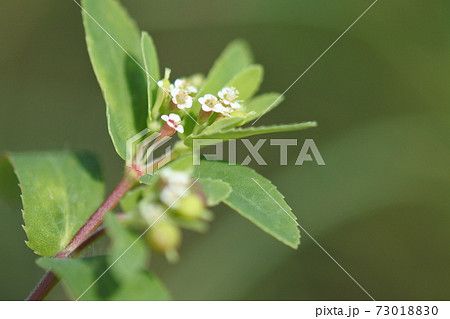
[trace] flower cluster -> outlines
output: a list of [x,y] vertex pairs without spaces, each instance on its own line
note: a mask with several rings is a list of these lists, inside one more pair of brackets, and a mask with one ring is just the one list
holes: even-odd
[[[185,111],[193,106],[194,100],[203,79],[195,76],[188,79],[182,78],[175,80],[173,84],[168,81],[169,70],[166,77],[158,82],[158,86],[162,89],[168,98],[169,110],[173,112],[181,110]],[[231,117],[232,112],[233,112],[241,107],[241,100],[238,100],[239,92],[235,87],[224,87],[218,92],[216,96],[212,94],[207,94],[197,99],[201,106],[202,114],[202,118],[206,118],[210,116],[212,112],[221,114],[227,117]],[[166,124],[166,135],[170,135],[176,132],[184,133],[184,128],[181,123],[181,118],[177,113],[163,114],[161,118]]]
[[243,102],[237,100],[239,92],[236,88],[230,87],[226,87],[221,90],[218,93],[219,98],[211,94],[207,94],[197,100],[202,104],[202,110],[205,112],[212,112],[219,113],[228,117],[232,115],[229,114],[235,110],[240,108],[241,106],[239,102]]

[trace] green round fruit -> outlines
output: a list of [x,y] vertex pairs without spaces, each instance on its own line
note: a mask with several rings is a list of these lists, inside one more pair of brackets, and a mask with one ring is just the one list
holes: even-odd
[[159,223],[157,222],[147,233],[146,237],[151,247],[156,251],[164,254],[167,252],[174,250],[180,246],[182,237],[181,230],[175,225],[171,223],[167,222],[163,222]]
[[177,215],[187,220],[194,220],[199,219],[203,215],[204,209],[204,205],[202,200],[199,196],[195,195],[187,195],[181,199],[177,207],[176,211]]

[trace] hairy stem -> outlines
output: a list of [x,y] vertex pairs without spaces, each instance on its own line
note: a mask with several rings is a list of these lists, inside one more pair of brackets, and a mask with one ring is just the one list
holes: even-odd
[[[28,301],[34,301],[43,300],[48,293],[52,290],[59,280],[55,274],[51,271],[47,271],[39,282],[34,289],[26,299]],[[68,256],[73,257],[80,253],[88,246],[105,233],[105,228],[100,228],[94,232],[80,245]]]
[[[138,181],[139,177],[143,175],[143,169],[140,167],[127,168],[127,169],[124,177],[117,186],[96,211],[91,216],[76,234],[64,250],[53,256],[56,258],[63,258],[74,257],[92,242],[105,232],[103,228],[102,228],[94,232],[104,219],[105,215],[117,205],[121,199]],[[59,280],[52,271],[47,271],[41,280],[26,300],[42,300],[51,290]],[[168,157],[170,157],[170,153],[162,156],[150,164],[151,172],[161,162]]]
[[58,258],[63,258],[67,257],[79,246],[85,241],[88,237],[100,224],[103,220],[104,216],[116,206],[119,202],[122,197],[134,186],[137,181],[137,177],[129,176],[133,174],[126,174],[122,180],[113,191],[107,198],[103,203],[92,215],[77,233],[73,238],[64,250],[58,253],[55,257]]
[[[105,231],[102,229],[94,232],[103,220],[105,215],[115,207],[123,196],[136,184],[140,174],[135,170],[127,168],[124,178],[123,178],[112,192],[95,212],[91,216],[76,234],[66,247],[66,248],[54,256],[56,258],[63,258],[72,257],[78,253],[101,235]],[[26,300],[42,300],[57,283],[58,279],[53,272],[47,271],[41,280]]]
[[53,288],[58,282],[59,280],[53,272],[49,271],[47,271],[39,282],[27,298],[26,301],[36,301],[43,300],[45,297]]

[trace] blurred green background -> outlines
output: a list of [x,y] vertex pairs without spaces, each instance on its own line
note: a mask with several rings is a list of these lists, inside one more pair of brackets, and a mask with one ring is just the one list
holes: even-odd
[[[322,167],[308,161],[302,166],[293,166],[300,147],[290,147],[288,166],[279,166],[278,147],[263,146],[261,153],[269,165],[255,168],[278,186],[305,229],[377,300],[450,299],[450,168],[449,134],[450,108],[450,2],[445,0],[380,0],[313,68],[287,92],[285,102],[261,119],[258,124],[281,123],[309,120],[318,120],[319,127],[312,130],[268,136],[275,138],[313,138],[327,165]],[[122,174],[122,162],[115,153],[106,130],[105,106],[87,55],[79,9],[72,0],[61,1],[1,0],[0,97],[0,150],[87,149],[97,153],[104,167],[104,176],[110,191]],[[370,5],[372,1],[290,0],[248,0],[152,1],[124,0],[125,4],[142,29],[149,31],[157,44],[161,65],[172,67],[174,77],[207,71],[226,43],[236,38],[244,38],[251,44],[257,62],[266,66],[265,81],[260,91],[283,91]],[[177,300],[322,300],[369,299],[303,232],[301,246],[296,252],[274,240],[226,207],[219,207],[210,231],[205,236],[185,232],[180,263],[171,266],[161,257],[152,257],[151,268],[163,279]],[[0,299],[23,299],[43,273],[34,263],[35,256],[25,245],[20,212],[10,210],[0,202]],[[59,286],[48,298],[65,299],[63,289]]]

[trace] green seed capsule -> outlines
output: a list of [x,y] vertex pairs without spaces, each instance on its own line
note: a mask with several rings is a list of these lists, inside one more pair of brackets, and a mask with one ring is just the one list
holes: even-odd
[[196,220],[200,218],[203,214],[204,209],[204,205],[202,200],[199,196],[195,195],[187,195],[181,199],[179,204],[176,210],[177,215],[187,220]]
[[159,223],[157,222],[147,233],[146,237],[150,245],[155,251],[160,253],[165,254],[170,251],[176,250],[180,246],[182,237],[181,230],[175,225],[171,223],[167,222],[163,222]]

